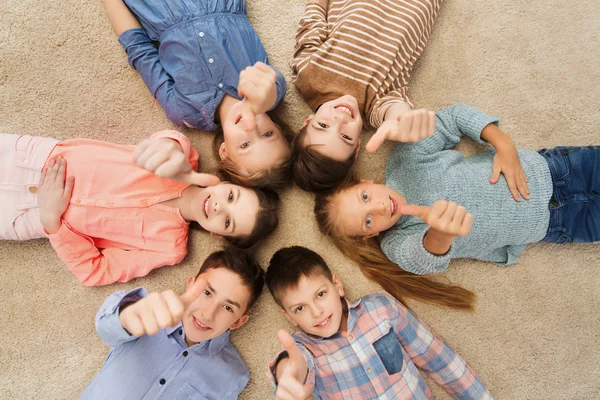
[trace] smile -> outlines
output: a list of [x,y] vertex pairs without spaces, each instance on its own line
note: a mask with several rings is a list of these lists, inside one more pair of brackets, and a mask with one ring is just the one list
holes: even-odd
[[396,200],[391,197],[389,197],[390,201],[390,205],[391,215],[389,216],[393,217],[397,211],[398,207]]
[[325,320],[318,324],[313,327],[319,328],[323,328],[327,326],[328,326],[331,321],[332,317],[332,315],[331,315],[325,319]]
[[205,217],[208,219],[209,201],[209,200],[211,196],[210,194],[205,200],[203,205]]
[[242,116],[243,115],[239,114],[236,119],[235,121],[235,125],[236,125],[242,120]]
[[194,327],[198,330],[203,331],[207,331],[211,329],[210,327],[200,322],[199,320],[192,316],[193,320]]
[[354,118],[354,111],[350,105],[346,104],[341,104],[336,106],[335,105],[334,109],[341,111],[345,113],[351,117],[353,120]]

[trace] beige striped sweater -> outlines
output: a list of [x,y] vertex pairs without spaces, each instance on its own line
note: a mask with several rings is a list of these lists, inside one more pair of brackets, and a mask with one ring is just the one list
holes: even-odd
[[404,102],[412,105],[406,94],[411,71],[416,61],[422,52],[429,37],[442,0],[332,0],[328,11],[316,4],[307,4],[304,15],[300,22],[296,38],[296,49],[292,63],[293,81],[313,111],[320,105],[345,94],[350,94],[357,98],[366,126],[379,127],[388,108],[395,102]]

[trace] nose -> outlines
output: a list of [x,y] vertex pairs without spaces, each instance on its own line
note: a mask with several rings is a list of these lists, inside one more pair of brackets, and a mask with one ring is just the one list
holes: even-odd
[[203,317],[207,320],[205,321],[209,322],[213,321],[217,310],[217,306],[213,303],[210,303],[204,308],[203,313]]
[[219,202],[216,200],[214,200],[213,203],[213,210],[215,214],[218,214],[220,210],[221,207]]
[[311,311],[313,318],[317,318],[323,314],[323,308],[319,306],[315,305],[314,305],[312,306],[311,307]]

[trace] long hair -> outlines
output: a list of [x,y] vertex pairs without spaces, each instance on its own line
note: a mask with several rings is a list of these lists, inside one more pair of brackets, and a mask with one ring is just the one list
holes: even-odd
[[[289,157],[279,163],[272,166],[267,170],[256,171],[252,173],[228,159],[221,160],[219,154],[219,149],[224,140],[224,134],[221,125],[219,125],[217,133],[214,138],[213,143],[213,151],[217,159],[220,160],[218,164],[218,175],[222,180],[226,180],[232,183],[244,186],[275,191],[279,191],[285,188],[292,180],[292,161],[291,150]],[[294,134],[285,123],[270,112],[269,116],[281,129],[283,137],[290,149]]]
[[365,277],[379,284],[385,290],[406,306],[406,297],[429,303],[452,308],[466,310],[474,310],[475,293],[458,286],[435,281],[426,276],[418,275],[405,271],[388,259],[381,249],[379,240],[374,237],[370,238],[352,237],[346,236],[337,225],[337,212],[335,208],[335,196],[343,190],[357,183],[354,177],[341,185],[336,191],[325,194],[320,194],[316,196],[314,212],[320,231],[324,234],[331,237],[337,248],[347,257],[358,264]]
[[[258,197],[259,207],[256,217],[254,228],[250,235],[245,237],[241,237],[223,236],[223,239],[233,246],[240,249],[251,249],[264,238],[268,236],[278,225],[279,220],[278,215],[280,200],[276,192],[269,190],[263,190],[252,188],[247,189],[254,191]],[[193,221],[190,225],[190,228],[204,230],[197,222]]]
[[308,124],[298,132],[292,143],[293,177],[297,186],[306,191],[318,193],[332,190],[349,176],[356,158],[356,152],[353,152],[351,156],[345,161],[337,161],[316,151],[315,146],[304,144],[308,129]]

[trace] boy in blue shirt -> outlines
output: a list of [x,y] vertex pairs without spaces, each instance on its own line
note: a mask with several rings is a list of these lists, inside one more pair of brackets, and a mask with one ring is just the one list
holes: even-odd
[[236,399],[249,381],[249,372],[237,350],[229,341],[230,331],[243,326],[248,320],[248,311],[261,294],[264,283],[264,272],[251,256],[238,250],[213,252],[204,262],[197,276],[189,278],[185,293],[179,296],[172,291],[148,293],[142,288],[114,293],[107,298],[97,314],[95,321],[98,334],[102,340],[111,346],[111,350],[101,370],[82,394],[81,399],[176,399],[203,398]]

